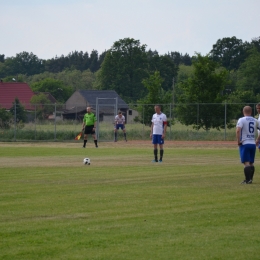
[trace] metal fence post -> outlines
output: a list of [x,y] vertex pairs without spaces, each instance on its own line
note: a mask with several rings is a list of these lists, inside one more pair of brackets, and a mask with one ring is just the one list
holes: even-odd
[[35,136],[35,141],[36,139],[36,103],[35,106],[35,117],[34,121],[35,129],[34,128]]
[[172,122],[171,124],[172,120],[172,112],[171,114],[172,110],[171,112],[172,108],[172,104],[171,103],[169,104],[170,108],[170,120],[171,118],[170,125],[170,129],[169,140],[171,140],[171,128]]
[[227,116],[226,118],[227,112],[227,104],[225,99],[225,116],[224,114],[225,120],[224,118],[225,122],[224,120],[225,127],[224,136],[224,140],[226,140],[226,124]]
[[16,111],[16,101],[14,104],[14,109],[15,107],[14,112],[14,141],[16,141],[16,119],[17,121],[16,116],[17,118]]
[[199,103],[197,103],[197,124],[198,126],[199,116]]
[[55,102],[55,106],[54,119],[54,141],[56,141],[56,104]]
[[144,109],[145,109],[144,106],[145,106],[144,103],[142,107],[143,107],[142,111],[143,113],[142,119],[143,117],[143,127],[142,136],[142,140],[144,140],[144,124],[145,126],[144,121]]

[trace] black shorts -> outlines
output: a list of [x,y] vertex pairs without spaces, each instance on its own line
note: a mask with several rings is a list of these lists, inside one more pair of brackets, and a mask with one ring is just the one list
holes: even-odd
[[84,134],[95,134],[95,130],[93,129],[94,127],[94,125],[90,126],[85,126]]

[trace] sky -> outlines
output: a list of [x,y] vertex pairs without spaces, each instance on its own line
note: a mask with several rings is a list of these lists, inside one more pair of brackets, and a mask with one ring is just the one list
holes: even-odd
[[183,54],[187,53],[191,56],[197,52],[203,55],[208,54],[217,40],[233,36],[244,41],[249,41],[260,36],[260,0],[0,0],[0,53],[8,57],[15,57],[17,53],[25,51],[36,55],[41,59],[50,59],[56,56],[66,55],[74,51],[81,51],[91,53],[92,50],[97,50],[100,54],[111,47],[116,41],[126,38],[132,38],[147,46],[146,49],[156,50],[161,55],[173,51],[177,51]]

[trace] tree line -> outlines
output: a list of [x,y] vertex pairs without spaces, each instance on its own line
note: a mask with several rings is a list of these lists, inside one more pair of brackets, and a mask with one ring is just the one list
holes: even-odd
[[[187,53],[183,55],[175,50],[160,56],[157,51],[147,50],[147,46],[139,41],[131,38],[125,38],[114,42],[113,46],[99,55],[94,49],[90,54],[76,51],[65,56],[57,57],[47,60],[42,60],[32,53],[23,52],[7,59],[2,53],[0,57],[0,77],[5,81],[10,81],[13,77],[17,80],[27,82],[34,91],[48,91],[60,102],[65,102],[75,90],[82,89],[115,90],[127,103],[169,103],[173,102],[185,104],[194,103],[221,103],[225,102],[242,103],[255,103],[260,101],[260,37],[254,38],[248,43],[234,37],[227,37],[216,41],[207,55],[203,56],[196,52],[191,58]],[[197,129],[201,127],[206,129],[223,127],[223,123],[218,122],[219,115],[206,109],[207,113],[199,120],[191,119],[190,112],[187,105],[182,105],[175,111],[179,120],[188,125],[194,125]],[[235,116],[230,114],[230,119]],[[216,119],[210,119],[216,115]]]

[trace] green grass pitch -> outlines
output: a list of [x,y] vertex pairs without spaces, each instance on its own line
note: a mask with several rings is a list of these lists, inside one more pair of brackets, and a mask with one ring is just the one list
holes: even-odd
[[[95,150],[93,142],[89,142],[86,149],[82,149],[80,143],[65,144],[37,143],[0,143],[0,259],[96,259],[100,260],[167,259],[244,259],[260,259],[260,192],[260,154],[256,155],[256,171],[253,185],[239,185],[243,178],[243,168],[240,163],[236,146],[224,147],[199,146],[185,147],[165,144],[164,160],[162,164],[151,163],[153,156],[153,146],[149,143],[100,143],[99,148]],[[85,157],[91,158],[91,166],[85,166],[82,162]]]

